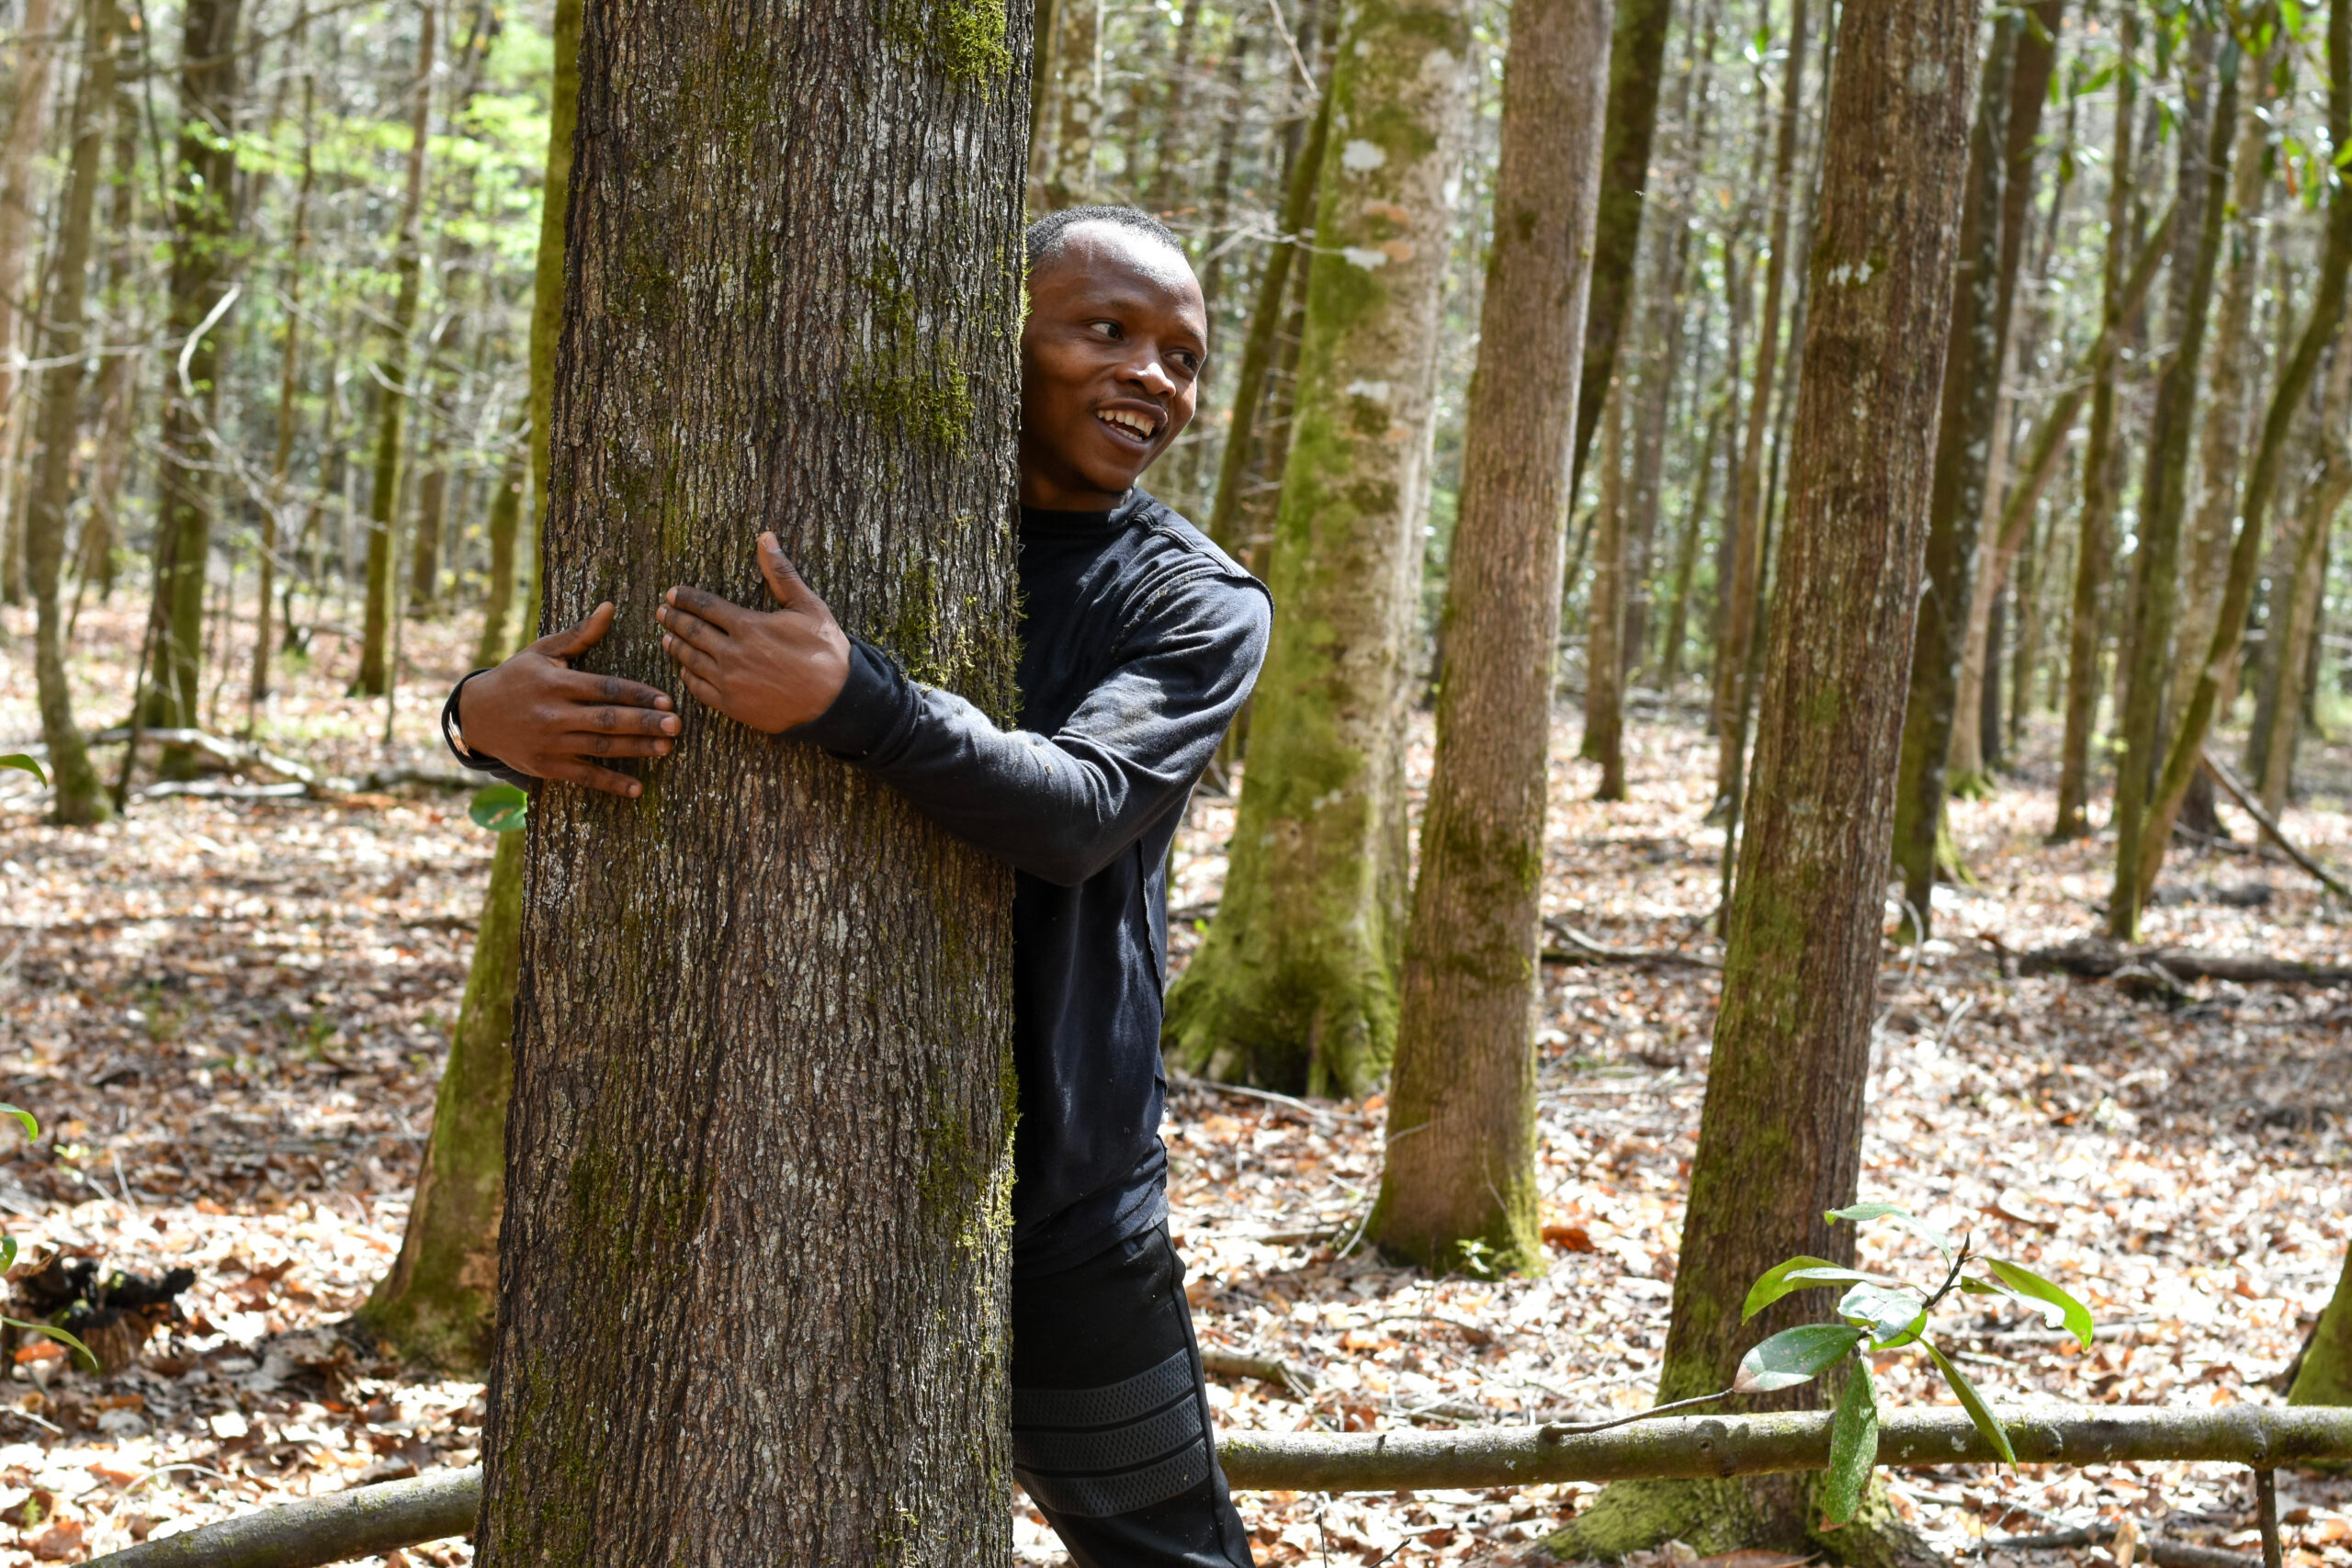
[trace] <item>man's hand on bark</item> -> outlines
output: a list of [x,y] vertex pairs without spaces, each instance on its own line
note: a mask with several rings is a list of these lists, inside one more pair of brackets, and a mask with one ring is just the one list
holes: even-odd
[[703,704],[753,728],[774,735],[821,716],[842,688],[849,671],[849,641],[824,604],[799,578],[773,533],[762,533],[756,551],[761,571],[779,608],[772,612],[746,609],[701,589],[680,585],[670,589],[655,615],[664,628],[662,649],[678,664],[689,693]]
[[497,667],[469,678],[460,694],[458,723],[469,750],[492,756],[515,771],[537,778],[572,781],[609,794],[632,797],[642,792],[639,780],[595,763],[594,759],[664,756],[682,728],[670,696],[638,682],[571,670],[569,662],[601,640],[612,624],[616,607],[605,602],[572,628],[538,639]]

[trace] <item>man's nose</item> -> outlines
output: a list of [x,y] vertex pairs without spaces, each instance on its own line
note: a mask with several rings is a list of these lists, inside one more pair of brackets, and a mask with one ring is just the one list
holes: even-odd
[[1125,368],[1125,376],[1150,395],[1162,396],[1173,394],[1176,383],[1159,356],[1153,355],[1136,359]]

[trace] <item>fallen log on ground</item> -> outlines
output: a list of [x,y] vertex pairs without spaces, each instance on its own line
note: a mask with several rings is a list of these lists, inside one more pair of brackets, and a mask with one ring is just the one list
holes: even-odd
[[[1826,1468],[1832,1415],[1807,1412],[1750,1416],[1666,1417],[1582,1436],[1544,1426],[1353,1434],[1238,1432],[1219,1438],[1219,1457],[1235,1490],[1348,1491],[1483,1489],[1578,1481],[1712,1478]],[[480,1495],[479,1467],[289,1503],[92,1560],[115,1568],[311,1568],[470,1531]],[[2194,1461],[2270,1468],[2352,1459],[2352,1408],[2236,1406],[2214,1409],[2057,1406],[1999,1411],[2022,1465]],[[1997,1462],[1997,1457],[1962,1410],[1933,1408],[1889,1413],[1881,1427],[1877,1463],[1900,1469]]]
[[2184,949],[2129,949],[2095,937],[2085,937],[2059,946],[2035,949],[2019,956],[2018,970],[2024,976],[2061,972],[2088,978],[2105,978],[2129,967],[2153,965],[2178,979],[2211,978],[2240,982],[2330,985],[2352,984],[2352,966],[2318,964],[2263,956],[2203,953]]
[[[2155,1564],[2155,1568],[2250,1568],[2263,1561],[2256,1555],[2224,1549],[2176,1541],[2161,1537],[2141,1537],[2135,1554]],[[2041,1535],[1987,1538],[1975,1544],[1977,1552],[2075,1550],[2114,1541],[2120,1527],[2111,1521]]]
[[1566,944],[1562,949],[1545,949],[1540,955],[1543,962],[1565,964],[1619,963],[1648,963],[1717,970],[1723,967],[1720,960],[1675,949],[1634,949],[1602,943],[1577,928],[1556,918],[1545,919],[1544,928]]

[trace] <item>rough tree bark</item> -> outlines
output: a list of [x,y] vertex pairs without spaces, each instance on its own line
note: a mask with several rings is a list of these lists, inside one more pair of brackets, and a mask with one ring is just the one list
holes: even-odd
[[2108,933],[2119,941],[2134,941],[2149,885],[2140,879],[2147,795],[2165,746],[2165,705],[2174,669],[2173,638],[2179,601],[2180,549],[2199,374],[2225,221],[2229,161],[2236,137],[2240,51],[2233,38],[2214,62],[2212,30],[2192,22],[2188,109],[2180,132],[2179,213],[2167,317],[2176,343],[2157,382],[2140,505],[2132,611],[2125,645],[2130,652],[2120,729],[2123,743],[2116,793],[2117,854],[2108,913]]
[[1600,190],[1568,496],[1572,502],[1615,367],[1617,351],[1632,305],[1634,280],[1673,0],[1617,0],[1608,56],[1610,75]]
[[1383,1248],[1440,1269],[1512,1271],[1540,1262],[1533,1037],[1550,708],[1564,556],[1565,456],[1574,427],[1601,156],[1609,0],[1519,0],[1503,86],[1494,242],[1481,309],[1481,349],[1464,429],[1463,493],[1447,592],[1446,671],[1438,706],[1438,740],[1408,942],[1396,1066],[1389,1094],[1389,1151],[1369,1233]]
[[[172,233],[167,342],[186,354],[162,354],[164,389],[159,454],[159,543],[153,622],[156,638],[151,717],[161,728],[198,728],[207,578],[215,499],[209,434],[231,312],[214,313],[235,278],[235,107],[238,87],[236,37],[243,0],[189,0],[185,6],[179,88],[180,128],[166,196]],[[160,764],[167,777],[193,772],[194,753],[167,748]]]
[[1421,551],[1421,502],[1453,186],[1465,132],[1472,14],[1459,0],[1363,0],[1341,32],[1336,61],[1292,437],[1276,525],[1271,585],[1282,608],[1257,693],[1232,865],[1216,920],[1168,1000],[1170,1060],[1190,1070],[1297,1091],[1365,1093],[1385,1069],[1393,1045],[1407,874],[1403,742]]
[[2010,84],[2023,17],[2005,17],[1994,29],[1969,149],[1939,412],[1918,624],[1912,646],[1893,829],[1894,863],[1904,886],[1908,939],[1924,940],[1930,927],[1960,665],[1975,581],[1979,534],[2005,344],[2000,311],[2003,215]]
[[[637,802],[551,786],[530,815],[497,1346],[490,1382],[480,1561],[492,1568],[551,1562],[1001,1564],[1010,1559],[1004,1325],[1010,1183],[1011,874],[831,758],[689,710],[691,743],[655,770]],[[688,10],[652,0],[605,0],[585,12],[546,554],[548,616],[568,625],[605,596],[627,604],[595,665],[667,684],[650,599],[681,580],[754,600],[753,534],[770,526],[846,626],[1001,716],[1013,702],[1013,468],[1026,7],[876,8],[862,0],[713,0]]]
[[[399,1256],[359,1314],[363,1323],[411,1358],[455,1371],[477,1371],[488,1361],[494,1321],[498,1239],[504,1198],[505,1121],[514,1068],[510,1050],[520,952],[523,840],[513,833],[501,836],[477,929],[476,942]],[[540,516],[544,514],[556,349],[565,294],[564,234],[578,99],[578,57],[583,0],[558,0],[552,16],[553,85],[529,341],[529,472]],[[539,615],[537,572],[531,572],[520,639],[502,633],[494,648],[487,624],[479,664],[505,659],[516,642],[536,637]],[[516,509],[523,475],[514,474],[501,508]]]
[[1728,816],[1741,789],[1746,730],[1747,673],[1761,583],[1765,449],[1777,373],[1787,260],[1790,204],[1805,50],[1807,0],[1792,0],[1792,33],[1787,51],[1769,202],[1769,254],[1753,378],[1729,524],[1731,570],[1720,585],[1723,633],[1715,651],[1713,716],[1718,743],[1717,787],[1713,813]]
[[86,309],[96,189],[102,179],[107,116],[115,96],[117,16],[113,0],[85,0],[84,69],[71,114],[71,147],[52,285],[42,305],[41,356],[52,363],[39,378],[38,457],[31,488],[27,542],[28,584],[36,607],[35,660],[38,705],[54,785],[52,821],[80,826],[104,819],[108,807],[73,712],[59,601],[60,570],[64,552],[82,385]]
[[[2055,818],[2050,838],[2056,842],[2088,837],[2089,751],[2100,690],[2101,598],[2109,579],[2114,546],[2116,379],[2112,352],[2098,367],[2089,426],[2082,459],[2083,487],[2071,599],[2064,722]],[[2128,315],[2120,298],[2132,248],[2132,181],[2138,75],[2139,7],[2129,4],[2119,6],[2113,152],[2109,161],[2101,331],[2103,339],[2119,340]]]
[[[1823,1212],[1852,1199],[1858,1176],[1869,1037],[1874,1011],[1895,772],[1933,468],[1963,166],[1972,124],[1977,15],[1975,0],[1846,0],[1827,108],[1819,232],[1809,258],[1812,305],[1799,387],[1777,608],[1758,718],[1755,781],[1728,925],[1725,979],[1657,1397],[1662,1403],[1726,1387],[1742,1350],[1779,1321],[1743,1327],[1739,1306],[1757,1274],[1791,1255],[1851,1256],[1852,1227],[1829,1227]],[[1674,1535],[1706,1552],[1745,1546],[1799,1548],[1867,1559],[1885,1544],[1868,1514],[1838,1534],[1811,1539],[1801,1486],[1702,1482],[1611,1489],[1551,1545],[1563,1557],[1613,1557]]]
[[[2211,645],[2149,804],[2135,885],[2143,891],[2154,886],[2175,821],[2203,753],[2220,703],[2222,685],[2234,668],[2254,592],[2268,512],[2276,497],[2287,438],[2297,411],[2345,317],[2347,268],[2352,268],[2352,193],[2338,182],[2330,198],[2327,226],[2310,315],[2278,379],[2249,470],[2241,526],[2232,554]],[[2330,7],[2328,39],[2330,146],[2352,146],[2352,4],[2340,0]]]
[[411,395],[412,344],[420,295],[422,257],[418,226],[427,149],[436,11],[432,3],[421,4],[418,54],[401,215],[394,244],[395,300],[384,329],[384,346],[376,368],[378,408],[368,530],[365,606],[361,656],[350,690],[354,695],[382,695],[392,677],[387,653],[395,593],[392,525],[399,501],[404,416]]

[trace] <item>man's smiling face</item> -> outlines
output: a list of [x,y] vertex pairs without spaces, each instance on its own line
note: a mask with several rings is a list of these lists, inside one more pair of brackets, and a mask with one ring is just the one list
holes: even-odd
[[1198,284],[1182,254],[1148,234],[1102,221],[1081,221],[1065,232],[1058,247],[1038,260],[1028,279],[1029,310],[1022,339],[1021,499],[1023,504],[1053,510],[1110,509],[1190,422],[1207,348],[1205,311]]

